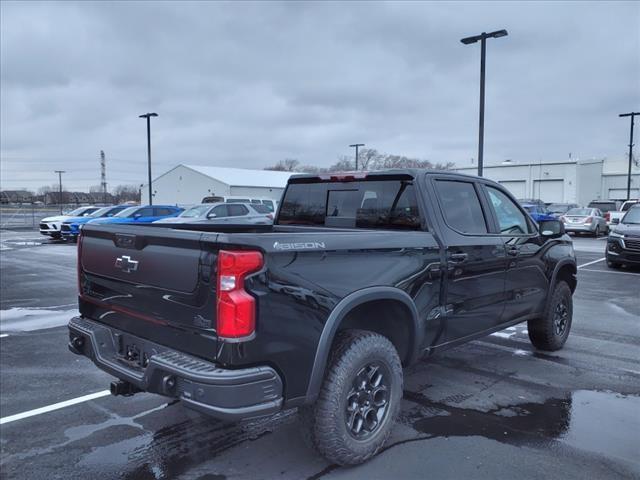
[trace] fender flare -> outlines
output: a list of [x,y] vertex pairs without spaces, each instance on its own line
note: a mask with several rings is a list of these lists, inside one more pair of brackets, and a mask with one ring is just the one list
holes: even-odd
[[556,282],[557,276],[561,268],[567,265],[572,266],[576,274],[577,272],[577,265],[574,259],[563,259],[557,263],[553,271],[550,281],[549,288],[549,292],[553,288]]
[[319,394],[334,337],[342,321],[355,307],[371,301],[382,300],[392,300],[399,301],[405,305],[411,313],[413,330],[408,337],[413,340],[409,348],[407,359],[407,363],[412,363],[417,357],[419,346],[422,342],[423,332],[419,325],[419,315],[413,299],[404,291],[393,287],[369,287],[352,293],[341,300],[331,312],[324,326],[318,343],[305,399],[305,403],[313,403]]

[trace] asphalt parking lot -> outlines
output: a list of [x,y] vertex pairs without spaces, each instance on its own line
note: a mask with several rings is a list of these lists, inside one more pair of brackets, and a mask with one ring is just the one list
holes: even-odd
[[2,478],[213,479],[464,478],[640,478],[640,269],[608,270],[603,258],[604,240],[578,237],[575,242],[579,268],[572,332],[565,349],[551,354],[536,352],[527,340],[526,323],[463,346],[412,367],[405,374],[405,392],[401,418],[386,449],[366,465],[344,469],[328,464],[304,445],[296,412],[238,424],[223,424],[155,395],[139,394],[129,398],[111,397],[106,390],[112,378],[67,350],[66,322],[75,313],[76,291],[75,245],[48,241],[35,232],[1,232],[0,359],[0,470]]

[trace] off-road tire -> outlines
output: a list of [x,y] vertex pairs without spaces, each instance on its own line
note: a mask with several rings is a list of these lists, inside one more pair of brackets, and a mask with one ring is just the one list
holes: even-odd
[[[364,462],[376,454],[384,445],[390,434],[400,409],[402,394],[403,373],[400,359],[394,346],[387,338],[373,332],[360,330],[346,330],[338,333],[331,353],[328,366],[318,399],[313,405],[300,408],[300,417],[306,430],[307,440],[323,456],[332,463],[343,465],[356,465]],[[347,398],[358,373],[372,362],[381,364],[388,374],[388,409],[374,431],[364,440],[355,438],[347,425]]]
[[[555,351],[561,349],[564,345],[568,337],[571,328],[573,308],[572,299],[572,293],[568,284],[563,281],[558,281],[552,288],[551,299],[549,300],[541,317],[528,321],[528,334],[531,342],[537,349],[549,351]],[[566,315],[564,327],[560,333],[558,318],[563,316],[558,316],[558,312],[563,310],[562,304],[566,310]]]

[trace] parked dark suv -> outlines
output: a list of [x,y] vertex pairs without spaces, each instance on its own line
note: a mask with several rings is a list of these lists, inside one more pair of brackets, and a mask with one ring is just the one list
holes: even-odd
[[69,348],[119,379],[112,384],[112,393],[128,395],[142,390],[180,399],[186,406],[221,419],[237,420],[299,407],[313,444],[330,461],[344,465],[364,462],[384,446],[399,412],[403,389],[403,368],[446,349],[525,321],[532,344],[542,350],[558,350],[566,343],[572,323],[572,295],[576,287],[576,262],[571,241],[558,220],[534,222],[505,188],[486,179],[447,172],[417,170],[392,170],[330,175],[296,175],[289,180],[274,225],[86,225],[80,238],[78,272],[80,315],[69,322]]

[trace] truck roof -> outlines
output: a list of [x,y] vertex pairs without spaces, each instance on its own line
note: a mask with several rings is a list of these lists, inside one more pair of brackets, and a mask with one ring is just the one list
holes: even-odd
[[337,172],[315,173],[295,174],[290,177],[289,182],[297,180],[318,178],[324,180],[328,180],[332,177],[354,177],[354,179],[376,176],[407,175],[415,178],[421,175],[436,174],[444,174],[468,179],[471,178],[482,178],[491,182],[496,183],[484,177],[480,177],[473,175],[447,170],[416,168],[398,168],[394,169],[388,169],[372,171],[353,171]]

